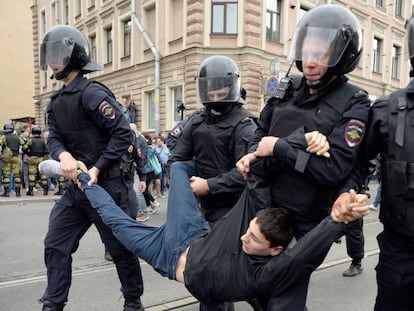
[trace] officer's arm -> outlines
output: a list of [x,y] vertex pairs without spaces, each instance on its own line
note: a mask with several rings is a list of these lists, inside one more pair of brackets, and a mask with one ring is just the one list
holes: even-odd
[[320,183],[330,185],[335,184],[343,180],[350,172],[357,158],[361,142],[365,135],[370,107],[370,102],[367,96],[354,98],[354,103],[350,109],[344,113],[344,117],[337,125],[328,136],[328,140],[330,144],[330,148],[329,152],[331,156],[329,159],[321,156],[313,155],[293,147],[284,139],[279,139],[275,145],[273,151],[274,155],[284,168],[288,170],[293,170],[306,175],[316,180]]
[[56,121],[52,110],[49,105],[47,109],[48,126],[49,130],[49,134],[47,143],[48,148],[51,158],[55,160],[59,160],[59,155],[66,151],[66,149],[63,143],[63,139],[61,137],[58,132]]
[[193,127],[190,121],[184,127],[182,130],[181,136],[177,139],[175,147],[173,152],[168,162],[171,163],[177,161],[185,161],[190,160],[194,157],[192,135]]
[[84,91],[82,99],[82,104],[85,111],[89,116],[89,120],[92,122],[109,136],[109,140],[107,146],[104,150],[94,166],[102,171],[110,167],[118,161],[126,152],[133,138],[132,133],[127,120],[124,116],[121,109],[116,101],[106,89],[99,85],[92,82]]
[[273,111],[273,101],[274,100],[270,99],[265,106],[261,112],[260,115],[259,119],[257,121],[257,127],[249,143],[248,148],[248,152],[250,153],[255,151],[259,142],[264,136],[268,135],[269,131],[270,123]]
[[[210,194],[215,194],[219,193],[226,192],[242,191],[246,184],[246,181],[236,167],[233,167],[232,169],[219,175],[214,177],[207,180]],[[234,131],[235,135],[233,141],[234,146],[233,148],[234,152],[233,156],[236,162],[243,156],[247,153],[248,144],[256,128],[256,123],[250,119],[245,119],[247,120],[240,122]]]

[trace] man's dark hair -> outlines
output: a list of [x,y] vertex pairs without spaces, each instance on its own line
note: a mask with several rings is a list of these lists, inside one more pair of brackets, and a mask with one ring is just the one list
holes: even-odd
[[293,216],[286,209],[282,208],[268,208],[260,210],[256,213],[257,220],[256,221],[260,228],[261,232],[264,236],[270,243],[270,247],[282,246],[286,247],[292,239],[294,235],[294,227],[295,221]]

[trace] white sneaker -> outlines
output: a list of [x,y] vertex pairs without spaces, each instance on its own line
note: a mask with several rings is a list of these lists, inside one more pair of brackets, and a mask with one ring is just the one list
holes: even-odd
[[152,214],[158,214],[161,208],[161,206],[159,202],[155,203],[151,203],[152,210]]

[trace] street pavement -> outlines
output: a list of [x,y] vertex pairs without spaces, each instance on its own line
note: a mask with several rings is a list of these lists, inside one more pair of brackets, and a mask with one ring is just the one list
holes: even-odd
[[[40,310],[40,306],[35,301],[40,295],[46,283],[45,270],[42,260],[43,245],[41,241],[47,229],[47,217],[53,204],[59,197],[52,191],[45,197],[40,189],[32,198],[23,194],[19,199],[12,194],[9,198],[0,197],[0,300],[2,304],[1,310],[15,311]],[[364,231],[366,242],[365,247],[366,257],[363,261],[363,274],[352,278],[344,278],[341,273],[350,265],[350,259],[346,253],[346,245],[344,237],[341,244],[334,244],[323,264],[314,272],[310,282],[307,305],[309,311],[318,310],[364,311],[373,309],[376,292],[375,267],[378,257],[378,250],[376,236],[383,226],[378,222],[378,212],[372,211],[365,219]],[[88,232],[82,240],[78,252],[74,255],[73,280],[68,304],[65,310],[70,311],[93,310],[110,311],[122,310],[123,299],[120,298],[119,285],[113,264],[103,260],[103,248],[94,226]],[[183,285],[161,277],[145,263],[141,260],[145,290],[142,300],[147,311],[158,311],[176,309],[184,311],[198,311],[198,303],[189,293]],[[159,215],[152,215],[148,224],[158,226],[164,222],[166,213],[166,198],[156,198],[163,206]],[[252,310],[245,302],[236,303],[236,310]],[[375,195],[377,184],[370,185],[372,199]],[[30,238],[36,239],[33,243]]]

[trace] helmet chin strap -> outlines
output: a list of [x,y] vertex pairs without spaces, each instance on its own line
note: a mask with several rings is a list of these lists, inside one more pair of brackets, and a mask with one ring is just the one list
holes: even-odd
[[53,78],[57,80],[61,80],[67,77],[73,69],[71,65],[70,67],[69,63],[63,70],[55,74],[52,74],[50,77],[50,79],[54,79]]
[[314,89],[319,89],[327,85],[327,84],[331,79],[333,77],[334,73],[333,71],[328,69],[328,71],[323,75],[321,79],[314,81],[306,80],[306,83],[309,88]]

